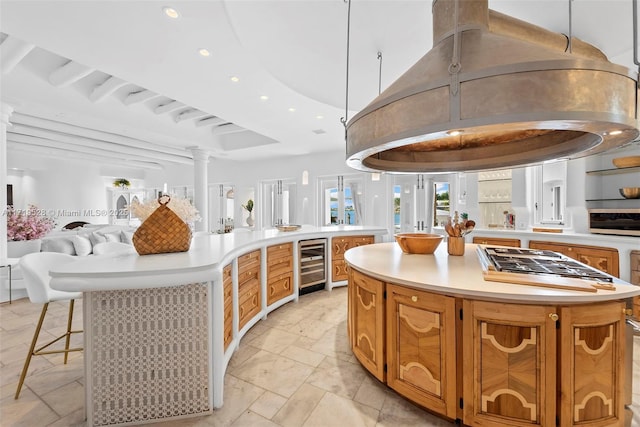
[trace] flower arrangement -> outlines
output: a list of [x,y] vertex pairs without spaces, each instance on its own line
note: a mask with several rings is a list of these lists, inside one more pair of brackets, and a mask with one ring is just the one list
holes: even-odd
[[250,213],[251,213],[254,207],[254,203],[252,199],[249,199],[246,204],[245,206],[243,203],[242,207],[248,211]]
[[41,238],[53,229],[55,222],[52,218],[46,216],[42,210],[33,205],[29,205],[28,210],[16,210],[13,206],[9,206],[7,210],[7,239],[11,241],[36,240]]
[[[199,221],[201,218],[198,211],[191,203],[188,199],[177,197],[179,196],[170,196],[166,194],[160,197],[170,199],[167,205],[172,211],[186,223]],[[157,199],[151,199],[141,203],[135,198],[128,207],[131,213],[142,221],[146,220],[160,205]]]

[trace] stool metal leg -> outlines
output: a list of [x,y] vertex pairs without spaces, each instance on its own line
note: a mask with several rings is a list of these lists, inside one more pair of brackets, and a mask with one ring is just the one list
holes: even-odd
[[69,354],[69,350],[71,334],[72,323],[74,306],[74,299],[70,300],[69,309],[68,321],[67,325],[65,345],[64,362],[64,364],[67,364],[67,362]]
[[34,350],[36,345],[41,328],[47,311],[49,303],[45,303],[42,310],[33,338],[20,378],[14,399],[18,399],[26,376],[31,359],[34,354]]

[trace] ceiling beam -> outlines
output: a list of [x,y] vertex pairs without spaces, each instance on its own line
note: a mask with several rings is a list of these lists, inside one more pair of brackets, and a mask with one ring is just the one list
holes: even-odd
[[208,126],[215,125],[219,125],[225,123],[226,121],[218,117],[214,116],[209,116],[211,117],[206,117],[195,121],[195,126],[198,127]]
[[227,123],[216,127],[212,129],[212,133],[215,135],[221,135],[242,132],[247,131],[247,129],[241,127],[235,124],[231,123]]
[[187,160],[192,163],[192,160],[184,149],[176,148],[137,139],[117,134],[77,126],[66,123],[36,117],[14,112],[11,117],[10,121],[14,124],[22,124],[28,126],[44,129],[49,129],[57,132],[80,136],[91,139],[95,139],[110,142],[117,144],[149,150],[156,152],[170,154]]
[[30,52],[35,48],[35,45],[27,43],[12,36],[8,35],[0,45],[0,67],[3,74],[7,74],[12,71],[19,62]]
[[124,104],[128,106],[133,104],[145,102],[145,101],[161,96],[158,94],[153,92],[146,89],[144,89],[137,92],[131,92],[123,101]]
[[187,120],[192,119],[203,117],[208,115],[209,113],[204,112],[196,109],[186,109],[178,114],[174,119],[176,123]]
[[94,103],[99,102],[105,99],[112,94],[117,90],[122,87],[128,84],[128,82],[113,76],[110,76],[106,81],[101,84],[96,86],[89,95],[89,99]]
[[[118,153],[121,159],[130,156],[141,159],[150,159],[183,164],[194,164],[188,159],[172,155],[129,146],[116,143],[57,132],[46,129],[32,127],[19,124],[15,124],[8,130],[7,135],[16,140],[18,136],[35,137],[43,140],[70,145],[74,147],[79,151],[85,148],[97,149],[109,153]],[[24,137],[21,141],[28,141]]]
[[49,146],[33,145],[29,145],[8,140],[7,147],[10,151],[33,153],[64,159],[90,160],[102,164],[109,164],[121,167],[125,167],[141,169],[146,169],[163,170],[164,168],[161,164],[150,162],[131,160],[125,159],[125,160],[114,158],[83,153],[71,150],[57,148]]
[[51,72],[49,76],[49,81],[53,86],[60,87],[64,87],[70,85],[97,70],[91,68],[73,61],[69,61],[64,65]]
[[182,103],[174,100],[167,103],[158,106],[153,110],[157,114],[162,114],[171,112],[186,106]]

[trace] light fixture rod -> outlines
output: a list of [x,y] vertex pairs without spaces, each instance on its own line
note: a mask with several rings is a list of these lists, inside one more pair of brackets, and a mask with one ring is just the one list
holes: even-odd
[[345,96],[345,116],[340,120],[343,125],[345,129],[345,142],[347,135],[347,131],[346,127],[348,119],[348,112],[349,90],[349,77],[350,43],[350,24],[351,4],[351,0],[343,0],[348,4],[347,19],[347,32],[346,55],[346,73]]
[[379,61],[379,76],[378,93],[380,96],[381,90],[381,84],[382,66],[382,52],[378,51],[377,54],[377,58]]
[[572,1],[574,0],[569,0],[569,31],[568,44],[568,48],[570,55],[572,52]]

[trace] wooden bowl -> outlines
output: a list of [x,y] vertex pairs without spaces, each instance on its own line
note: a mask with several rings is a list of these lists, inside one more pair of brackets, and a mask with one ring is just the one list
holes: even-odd
[[443,239],[443,236],[437,234],[417,233],[399,233],[395,235],[396,241],[402,250],[403,252],[411,254],[432,254]]
[[291,224],[286,225],[282,224],[283,225],[278,225],[276,226],[279,231],[282,231],[287,232],[299,230],[301,227],[301,225]]
[[640,187],[627,187],[623,188],[620,188],[619,191],[622,196],[627,199],[636,199],[640,198]]
[[640,166],[640,156],[629,156],[625,157],[615,158],[612,161],[614,165],[618,168],[627,168]]

